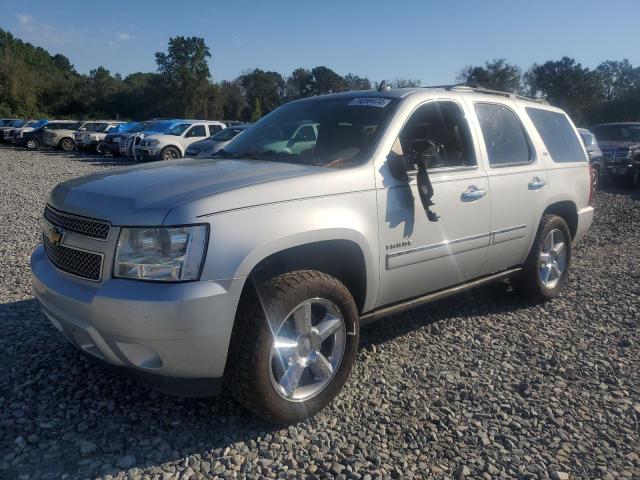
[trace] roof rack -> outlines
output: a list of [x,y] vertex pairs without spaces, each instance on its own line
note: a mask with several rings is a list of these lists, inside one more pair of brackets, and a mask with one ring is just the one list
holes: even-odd
[[458,90],[471,91],[478,93],[502,96],[514,99],[517,99],[545,104],[549,103],[544,99],[537,99],[524,96],[508,92],[488,89],[478,84],[459,83],[457,84],[425,86],[420,88],[445,89],[443,90],[451,91]]

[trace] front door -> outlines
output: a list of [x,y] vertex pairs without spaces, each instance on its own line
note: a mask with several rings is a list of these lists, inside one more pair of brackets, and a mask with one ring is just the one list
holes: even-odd
[[409,155],[416,144],[436,146],[440,153],[428,169],[434,193],[432,211],[435,215],[428,218],[419,196],[415,172],[410,172],[408,180],[403,181],[393,177],[384,165],[380,171],[385,179],[382,188],[378,188],[378,218],[381,252],[379,305],[385,305],[464,282],[479,275],[482,270],[489,241],[490,207],[490,192],[486,174],[477,158],[477,143],[472,135],[462,106],[452,100],[438,100],[424,103],[416,108],[402,128],[392,148],[392,155]]

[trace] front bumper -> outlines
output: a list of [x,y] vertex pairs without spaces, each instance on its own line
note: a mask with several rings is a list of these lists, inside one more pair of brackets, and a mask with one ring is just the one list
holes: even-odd
[[128,367],[141,373],[154,374],[159,376],[189,379],[222,378],[236,310],[245,278],[226,281],[205,281],[165,284],[113,278],[109,278],[98,284],[79,280],[56,269],[47,258],[43,248],[39,246],[32,254],[31,261],[33,288],[45,314],[52,324],[80,349],[113,365]]
[[594,211],[594,207],[588,206],[578,211],[578,219],[576,233],[573,240],[574,245],[580,242],[584,237],[591,226],[593,221]]
[[151,160],[160,158],[161,150],[159,149],[144,147],[143,148],[137,147],[135,150],[136,156],[143,159],[147,159]]
[[611,163],[605,164],[603,168],[604,168],[603,173],[608,176],[624,176],[629,175],[633,172],[633,168],[634,168],[633,164],[629,162],[630,163]]

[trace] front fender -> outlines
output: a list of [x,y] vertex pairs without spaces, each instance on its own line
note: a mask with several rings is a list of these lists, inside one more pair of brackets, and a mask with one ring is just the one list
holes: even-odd
[[[375,190],[267,205],[226,212],[209,217],[210,231],[209,247],[202,277],[205,281],[246,277],[264,259],[274,254],[290,248],[328,240],[347,240],[358,246],[364,258],[367,282],[365,308],[373,308],[378,295],[378,261],[379,257]],[[343,262],[349,262],[350,258],[344,258]]]

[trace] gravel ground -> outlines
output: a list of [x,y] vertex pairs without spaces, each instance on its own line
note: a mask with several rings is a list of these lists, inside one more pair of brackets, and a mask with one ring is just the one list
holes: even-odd
[[544,305],[525,304],[503,284],[445,301],[363,328],[361,347],[353,374],[339,399],[312,420],[283,429],[252,418],[227,398],[198,400],[173,398],[142,386],[74,349],[41,315],[31,294],[28,261],[39,235],[39,221],[47,193],[58,181],[123,163],[104,158],[48,152],[32,153],[0,146],[0,478],[136,478],[195,479],[216,477],[343,478],[452,478],[587,479],[640,478],[640,265],[640,194],[614,190],[598,194],[595,225],[575,254],[571,277],[562,297]]

